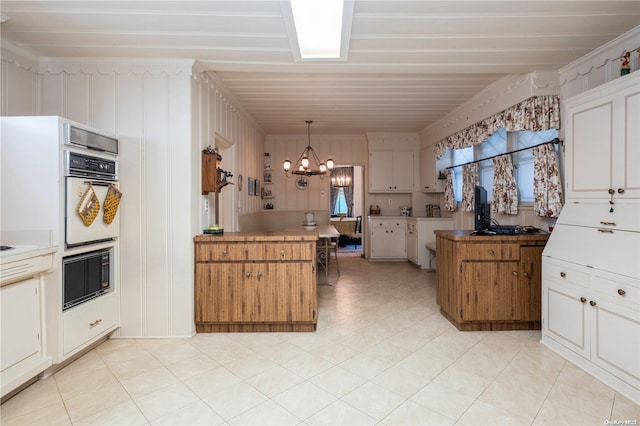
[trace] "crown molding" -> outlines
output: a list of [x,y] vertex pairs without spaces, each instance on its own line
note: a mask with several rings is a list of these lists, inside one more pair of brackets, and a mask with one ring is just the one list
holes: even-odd
[[39,68],[39,74],[59,74],[64,73],[73,75],[77,74],[90,75],[125,74],[142,75],[146,74],[155,75],[182,75],[191,76],[195,60],[133,60],[129,58],[49,58],[45,57],[40,59]]

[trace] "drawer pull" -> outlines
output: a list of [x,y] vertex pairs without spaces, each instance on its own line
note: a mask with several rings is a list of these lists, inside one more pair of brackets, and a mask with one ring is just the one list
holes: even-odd
[[256,276],[257,278],[261,278],[262,274],[261,272],[254,273],[250,272],[247,272],[246,275],[247,278],[250,278],[252,276]]
[[286,255],[284,248],[282,251],[281,249],[280,255],[280,259],[281,261],[285,261]]
[[613,230],[607,229],[603,229],[599,228],[598,231],[599,232],[604,233],[608,233],[613,234]]
[[618,289],[617,292],[620,296],[624,296],[626,293],[626,291],[622,289]]
[[563,278],[567,277],[566,276],[566,273],[564,272],[560,272],[560,276]]
[[594,307],[598,304],[596,302],[592,300],[592,301],[589,302],[589,304],[593,307]]
[[584,304],[586,302],[586,298],[582,297],[580,297],[580,302]]
[[604,221],[600,221],[601,226],[602,225],[609,226],[616,226],[616,223],[614,222]]
[[227,256],[228,254],[227,250],[226,249],[222,251],[222,256]]
[[101,319],[97,319],[97,320],[89,324],[90,328],[92,328],[100,324],[102,321]]

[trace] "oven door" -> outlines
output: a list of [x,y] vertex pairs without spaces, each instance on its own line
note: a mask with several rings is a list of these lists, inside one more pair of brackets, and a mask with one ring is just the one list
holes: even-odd
[[[110,224],[104,223],[104,204],[110,184],[118,185],[116,182],[105,181],[74,177],[67,177],[66,180],[65,240],[67,247],[71,247],[116,239],[119,235],[119,212],[117,212],[113,220]],[[83,197],[91,185],[100,205],[98,213],[94,220],[88,226],[83,220],[78,210],[81,203],[86,206],[83,202]]]

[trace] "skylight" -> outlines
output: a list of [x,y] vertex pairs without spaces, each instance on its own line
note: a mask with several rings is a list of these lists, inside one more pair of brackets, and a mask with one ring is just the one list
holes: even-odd
[[322,61],[347,61],[355,0],[281,0],[280,5],[288,37],[295,62]]
[[343,0],[290,0],[301,58],[306,59],[333,58],[339,58],[341,51],[341,40],[343,16]]

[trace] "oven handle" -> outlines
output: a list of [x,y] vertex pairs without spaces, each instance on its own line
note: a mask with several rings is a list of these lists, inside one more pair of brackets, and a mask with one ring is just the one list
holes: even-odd
[[86,184],[92,184],[92,185],[108,187],[113,184],[117,183],[116,181],[112,182],[98,181],[92,181],[88,180],[83,182]]

